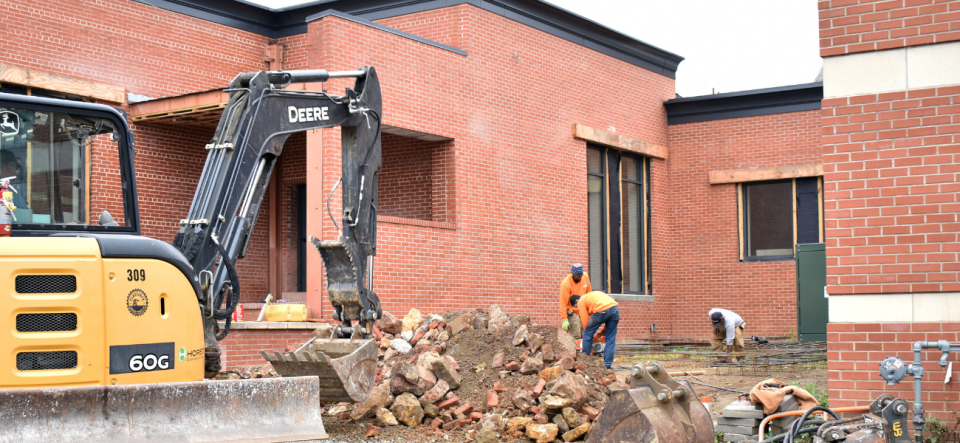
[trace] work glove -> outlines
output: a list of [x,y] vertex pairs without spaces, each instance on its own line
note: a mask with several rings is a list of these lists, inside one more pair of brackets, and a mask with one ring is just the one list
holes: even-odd
[[562,327],[563,330],[566,331],[569,329],[569,324],[570,326],[569,320],[564,320],[561,327]]

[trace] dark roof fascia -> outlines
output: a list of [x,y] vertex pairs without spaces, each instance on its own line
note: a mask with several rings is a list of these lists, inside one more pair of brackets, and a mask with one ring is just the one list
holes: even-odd
[[694,97],[672,99],[664,102],[668,118],[668,125],[708,121],[803,111],[820,109],[823,96],[823,82],[805,84]]
[[308,18],[328,10],[334,10],[367,20],[374,20],[464,4],[470,4],[604,54],[673,79],[682,57],[623,34],[573,13],[540,0],[336,0],[311,3],[303,6],[279,10],[271,10],[241,1],[207,0],[132,0],[142,3],[273,38],[279,38],[307,32]]
[[456,53],[463,56],[468,56],[467,52],[457,48],[446,45],[386,26],[348,14],[333,10],[328,10],[321,13],[313,15],[307,18],[307,22],[311,22],[327,16],[333,16],[377,29],[445,50]]

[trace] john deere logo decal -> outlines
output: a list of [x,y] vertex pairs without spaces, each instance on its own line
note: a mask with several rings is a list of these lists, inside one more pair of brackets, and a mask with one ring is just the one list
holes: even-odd
[[185,348],[181,347],[178,352],[178,358],[181,362],[185,361],[185,360],[187,356],[187,352]]
[[126,304],[128,309],[131,314],[138,317],[143,315],[147,311],[148,305],[148,299],[146,294],[141,289],[134,289],[128,295]]

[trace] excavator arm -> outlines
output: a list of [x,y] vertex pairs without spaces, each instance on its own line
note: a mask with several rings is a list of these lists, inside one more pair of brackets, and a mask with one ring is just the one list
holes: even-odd
[[[376,255],[376,207],[378,174],[381,168],[381,121],[382,101],[379,80],[373,67],[353,71],[329,72],[322,70],[242,73],[233,79],[228,90],[230,97],[212,140],[206,146],[208,154],[187,218],[183,220],[173,243],[192,265],[201,282],[200,304],[203,315],[208,376],[219,370],[219,342],[229,333],[230,316],[239,301],[240,285],[234,263],[245,255],[273,169],[287,139],[293,133],[320,128],[341,126],[342,176],[337,184],[342,194],[342,212],[338,222],[329,208],[332,191],[326,201],[328,212],[339,233],[337,240],[323,242],[311,237],[323,258],[328,277],[328,292],[338,320],[344,324],[337,330],[341,337],[370,334],[373,321],[382,315],[379,299],[365,284],[368,258]],[[355,85],[341,97],[322,92],[284,90],[291,83],[323,82],[333,78],[355,78]],[[225,322],[225,329],[218,334],[218,319]]]

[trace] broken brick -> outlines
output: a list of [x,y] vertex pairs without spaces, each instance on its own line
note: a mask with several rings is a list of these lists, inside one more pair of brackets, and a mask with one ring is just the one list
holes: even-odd
[[580,410],[581,413],[587,416],[588,420],[595,421],[597,416],[600,412],[598,410],[588,405],[584,405]]
[[493,368],[498,368],[503,366],[503,362],[504,354],[501,352],[494,355],[493,360],[491,366]]
[[499,397],[494,389],[487,392],[486,405],[488,411],[495,407],[499,406]]
[[451,408],[460,405],[460,401],[458,397],[453,397],[438,404],[438,407],[442,410]]
[[466,415],[473,411],[473,407],[472,405],[469,401],[457,408],[454,412],[456,414],[461,414]]
[[511,362],[506,364],[503,368],[509,371],[517,371],[521,368],[519,363],[515,361],[511,361]]
[[440,427],[443,423],[443,420],[439,418],[435,418],[431,423],[430,426],[431,428],[436,429]]
[[534,398],[538,398],[543,391],[544,388],[547,382],[548,381],[543,378],[539,378],[537,384],[533,390],[533,396]]
[[473,412],[469,414],[469,419],[473,421],[478,421],[482,419],[484,415],[482,414],[484,413],[477,412]]

